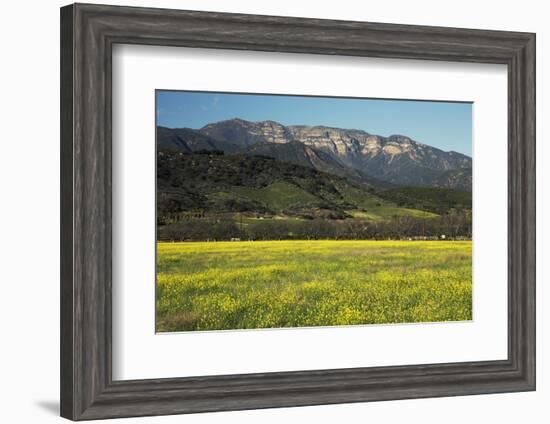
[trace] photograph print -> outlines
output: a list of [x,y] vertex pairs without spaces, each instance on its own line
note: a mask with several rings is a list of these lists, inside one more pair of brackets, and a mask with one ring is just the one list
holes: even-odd
[[156,90],[156,332],[171,332],[439,322],[472,320],[472,103],[462,102]]

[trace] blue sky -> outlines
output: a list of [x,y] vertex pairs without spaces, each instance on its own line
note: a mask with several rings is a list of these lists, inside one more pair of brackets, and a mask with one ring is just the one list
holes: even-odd
[[395,134],[406,135],[417,141],[448,151],[452,150],[471,156],[472,146],[472,103],[370,99],[243,94],[177,91],[157,91],[157,125],[173,128],[187,127],[197,129],[209,123],[238,117],[250,121],[273,120],[285,125],[322,125],[341,128],[361,129],[373,134],[384,136]]

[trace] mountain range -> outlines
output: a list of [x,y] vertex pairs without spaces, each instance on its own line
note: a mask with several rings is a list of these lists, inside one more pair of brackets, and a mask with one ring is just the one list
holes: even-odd
[[439,187],[470,191],[472,186],[472,160],[469,156],[453,151],[448,152],[416,141],[404,135],[393,135],[386,137],[355,129],[345,129],[322,126],[291,125],[286,126],[274,121],[253,122],[237,118],[208,124],[199,129],[157,127],[157,147],[161,150],[171,150],[189,153],[201,151],[222,151],[227,154],[262,156],[328,173],[375,187],[410,186]]

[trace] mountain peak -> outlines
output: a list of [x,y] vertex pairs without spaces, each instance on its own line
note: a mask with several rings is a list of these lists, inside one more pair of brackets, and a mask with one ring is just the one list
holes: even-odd
[[258,142],[263,141],[274,143],[287,143],[292,138],[287,128],[278,122],[269,120],[255,122],[248,121],[238,118],[227,120],[209,124],[200,129],[201,132],[215,139],[228,142],[233,143],[241,147],[247,148]]
[[387,137],[387,140],[403,144],[409,144],[413,142],[415,142],[409,137],[404,135],[398,134],[394,134]]
[[223,125],[244,124],[250,122],[237,117],[234,118],[232,118],[216,122],[209,123],[203,126],[200,130],[211,127],[216,126]]

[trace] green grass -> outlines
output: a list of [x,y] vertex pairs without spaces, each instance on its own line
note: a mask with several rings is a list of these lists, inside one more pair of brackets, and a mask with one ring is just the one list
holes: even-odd
[[393,206],[375,206],[363,211],[348,211],[348,214],[355,218],[367,219],[374,221],[381,221],[396,217],[410,216],[416,218],[431,218],[439,216],[433,213],[416,209],[405,208],[401,208]]
[[376,221],[386,220],[395,217],[407,216],[423,218],[429,218],[438,216],[437,214],[413,208],[399,207],[393,202],[384,199],[363,190],[347,185],[348,186],[340,187],[344,200],[350,203],[362,207],[363,211],[352,211],[350,214],[354,217],[368,219]]
[[344,198],[348,202],[354,204],[367,209],[383,206],[395,206],[395,204],[390,201],[381,198],[373,194],[366,191],[352,186],[348,184],[344,185],[343,184],[338,187]]
[[402,207],[415,208],[431,211],[440,214],[446,213],[453,208],[461,208],[472,209],[472,193],[464,191],[450,189],[446,188],[428,187],[399,187],[378,191],[376,194],[390,202],[394,202]]
[[394,241],[287,241],[158,243],[157,310],[157,331],[217,330],[392,323],[471,320],[472,316],[471,242],[444,241],[424,242]]
[[254,200],[264,205],[270,209],[276,211],[281,211],[297,204],[318,203],[320,199],[295,185],[285,182],[276,182],[264,188],[238,187],[234,187],[233,190],[240,195]]

